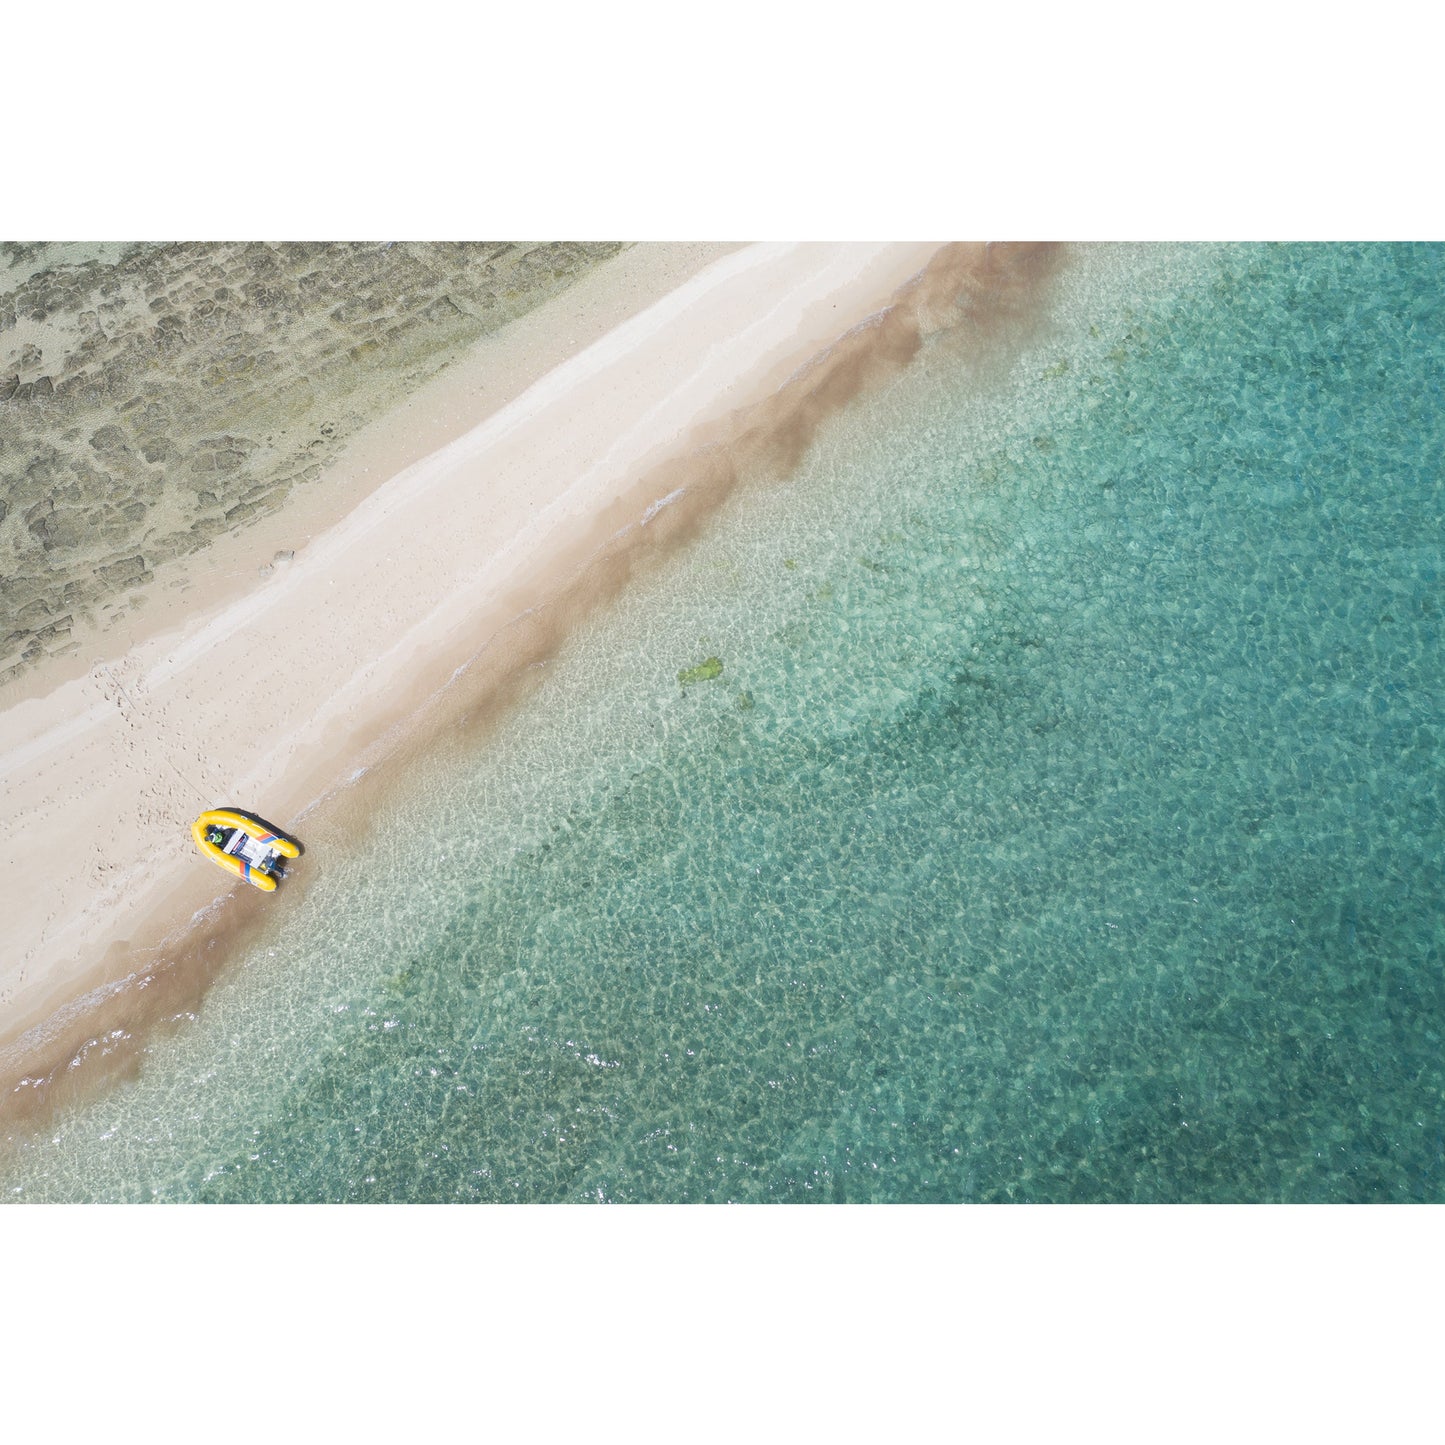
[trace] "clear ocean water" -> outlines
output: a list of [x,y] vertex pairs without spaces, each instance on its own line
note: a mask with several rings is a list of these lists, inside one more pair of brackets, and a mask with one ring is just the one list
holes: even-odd
[[1445,1197],[1445,823],[1442,545],[1445,333],[1441,246],[1329,246],[1085,248],[1055,280],[1047,327],[1002,371],[982,371],[959,346],[930,345],[903,376],[831,422],[795,478],[737,493],[698,539],[575,637],[495,735],[428,756],[358,850],[318,822],[283,929],[238,958],[193,1020],[152,1040],[138,1076],[18,1143],[0,1169],[0,1196],[12,1200],[321,1201],[1439,1201]]

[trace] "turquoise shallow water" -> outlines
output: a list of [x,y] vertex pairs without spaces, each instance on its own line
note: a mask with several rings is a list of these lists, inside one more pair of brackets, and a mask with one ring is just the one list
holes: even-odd
[[[639,1201],[1439,1201],[1445,1194],[1441,547],[1445,319],[1439,246],[1088,250],[1058,278],[1049,328],[989,387],[955,350],[931,347],[900,381],[835,421],[788,485],[738,495],[702,538],[575,639],[484,749],[431,757],[359,853],[318,824],[284,934],[243,957],[189,1026],[152,1044],[140,1077],[21,1144],[0,1172],[8,1199]],[[711,657],[719,676],[678,680]]]

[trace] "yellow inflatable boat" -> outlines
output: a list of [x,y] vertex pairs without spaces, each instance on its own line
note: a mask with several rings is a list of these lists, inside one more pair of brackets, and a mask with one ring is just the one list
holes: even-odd
[[192,825],[192,836],[199,850],[217,864],[264,891],[274,891],[284,874],[283,860],[298,857],[300,849],[295,842],[279,834],[257,819],[229,809],[216,809],[204,812]]

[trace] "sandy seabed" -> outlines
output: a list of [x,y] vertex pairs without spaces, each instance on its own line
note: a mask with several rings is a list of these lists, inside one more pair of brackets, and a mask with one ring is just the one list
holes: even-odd
[[907,358],[933,287],[944,305],[966,283],[1005,301],[1017,277],[982,248],[905,243],[634,248],[603,264],[571,290],[496,335],[356,437],[329,483],[188,561],[193,581],[129,626],[91,639],[90,658],[0,712],[0,774],[8,903],[0,978],[0,1109],[23,1115],[110,1024],[145,1016],[145,990],[185,956],[185,941],[221,913],[275,905],[196,856],[188,825],[203,807],[249,808],[305,838],[305,815],[345,795],[347,785],[422,731],[460,675],[484,660],[499,679],[546,648],[545,631],[619,584],[631,541],[657,542],[749,460],[786,468],[821,413],[847,400],[867,364]]

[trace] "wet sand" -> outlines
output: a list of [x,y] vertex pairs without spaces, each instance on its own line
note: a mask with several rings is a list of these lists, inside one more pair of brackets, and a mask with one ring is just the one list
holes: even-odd
[[[351,447],[354,506],[271,561],[226,569],[206,603],[178,591],[175,611],[44,695],[25,698],[0,714],[0,782],[6,790],[6,866],[17,899],[0,973],[0,1062],[8,1095],[71,1052],[106,1001],[148,982],[162,952],[234,890],[225,875],[195,855],[186,830],[202,806],[249,805],[284,828],[398,745],[461,670],[571,587],[588,560],[645,524],[656,532],[688,510],[682,461],[705,459],[704,473],[740,437],[785,467],[816,414],[849,390],[848,367],[808,365],[882,310],[939,252],[935,245],[729,247],[698,273],[698,253],[654,274],[655,304],[616,325],[617,295],[585,314],[562,307],[531,333],[530,366],[546,368],[520,395],[499,378],[506,337],[490,362],[412,403],[455,440],[393,473],[404,424]],[[758,408],[793,382],[786,424],[758,427]],[[864,356],[911,344],[882,325],[855,347]]]

